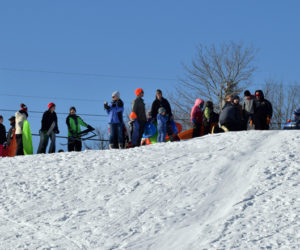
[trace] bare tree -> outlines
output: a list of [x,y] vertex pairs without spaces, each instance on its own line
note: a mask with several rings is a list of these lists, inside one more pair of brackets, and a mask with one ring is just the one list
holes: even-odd
[[292,84],[285,84],[282,82],[278,82],[274,80],[270,79],[265,81],[264,88],[264,92],[267,99],[271,102],[273,107],[272,128],[274,129],[278,129],[282,128],[282,124],[292,117],[293,110],[299,106],[300,100],[300,85],[296,83]]
[[220,110],[224,99],[227,94],[238,94],[243,90],[245,86],[249,86],[252,75],[256,68],[253,63],[257,50],[252,47],[247,47],[242,43],[228,42],[230,43],[224,43],[217,47],[216,45],[207,46],[201,45],[197,48],[197,53],[190,66],[184,65],[185,75],[184,79],[181,79],[179,84],[176,88],[176,92],[168,96],[171,102],[176,114],[185,118],[189,117],[190,110],[196,98],[201,98],[205,100],[211,100],[216,104],[216,108]]
[[100,128],[96,128],[95,132],[97,136],[98,141],[94,141],[93,143],[89,143],[85,142],[84,143],[85,148],[90,149],[99,149],[101,150],[108,149],[109,142],[108,141],[108,132],[104,132],[106,131]]

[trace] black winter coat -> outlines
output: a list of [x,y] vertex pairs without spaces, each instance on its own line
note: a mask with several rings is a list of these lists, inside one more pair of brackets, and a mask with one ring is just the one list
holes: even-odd
[[0,124],[0,143],[1,145],[5,142],[7,141],[6,136],[6,129],[4,125],[2,124]]
[[240,130],[241,128],[241,121],[242,121],[241,117],[241,113],[238,107],[237,107],[233,105],[229,102],[226,102],[220,115],[219,120],[220,124],[223,125],[230,125],[231,128],[235,128],[231,130]]
[[268,125],[266,122],[267,117],[272,118],[273,111],[271,103],[268,100],[264,99],[260,100],[262,101],[257,101],[255,111],[253,116],[253,120],[255,127],[255,129],[268,129],[269,126]]
[[153,117],[156,121],[156,118],[158,113],[158,109],[161,107],[165,108],[166,110],[166,115],[167,113],[168,117],[171,117],[172,115],[172,113],[170,105],[167,99],[166,99],[162,97],[161,100],[159,100],[156,98],[152,104],[151,113],[152,119]]
[[44,112],[41,123],[42,124],[41,129],[41,131],[48,131],[50,128],[53,122],[55,122],[55,126],[53,130],[56,133],[60,132],[59,131],[58,129],[57,116],[55,112],[50,113],[52,112],[49,110],[48,110]]

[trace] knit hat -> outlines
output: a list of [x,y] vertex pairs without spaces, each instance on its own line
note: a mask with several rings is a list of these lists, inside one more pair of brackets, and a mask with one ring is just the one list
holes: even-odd
[[120,97],[120,93],[117,91],[116,91],[112,93],[112,97],[116,97],[118,100]]
[[137,119],[137,116],[135,112],[131,112],[131,114],[129,116],[130,119],[133,120]]
[[233,100],[237,99],[240,100],[240,97],[237,95],[233,97]]
[[50,109],[54,106],[57,106],[52,102],[51,101],[48,105],[48,109]]
[[74,110],[76,113],[76,108],[73,106],[72,107],[71,106],[69,110],[71,110],[69,111]]
[[162,91],[159,89],[158,89],[155,91],[159,93],[162,94]]
[[244,92],[244,96],[251,96],[251,94],[249,90],[247,90]]
[[15,116],[12,116],[7,120],[11,121],[15,121]]
[[23,104],[20,104],[21,109],[19,110],[23,111],[26,111],[26,113],[28,109],[26,105],[22,103]]
[[135,95],[138,96],[142,93],[144,92],[142,88],[137,88],[135,91]]
[[166,110],[164,107],[160,107],[158,110],[158,113],[161,114],[167,111]]

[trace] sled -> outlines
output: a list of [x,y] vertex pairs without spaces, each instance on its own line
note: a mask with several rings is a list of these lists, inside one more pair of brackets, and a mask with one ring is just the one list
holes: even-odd
[[23,146],[24,155],[31,155],[33,154],[33,150],[32,139],[31,130],[29,122],[26,119],[23,123],[23,130],[22,134]]
[[16,153],[17,146],[16,139],[15,131],[14,130],[13,136],[10,142],[10,145],[8,147],[8,156],[10,157],[14,157]]

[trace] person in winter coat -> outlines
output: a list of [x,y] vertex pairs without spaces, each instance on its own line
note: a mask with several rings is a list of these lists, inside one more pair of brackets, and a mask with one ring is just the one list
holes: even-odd
[[123,102],[120,98],[120,92],[116,91],[112,93],[112,101],[110,105],[106,102],[104,103],[104,107],[106,111],[109,116],[109,122],[110,134],[109,145],[110,149],[116,148],[120,148],[120,149],[124,148],[124,131],[123,116],[124,106]]
[[74,151],[81,151],[82,147],[82,141],[80,135],[81,130],[80,125],[89,129],[93,129],[90,125],[86,124],[80,117],[76,115],[76,109],[74,106],[70,108],[70,112],[67,118],[66,117],[66,122],[68,129],[68,150],[69,152]]
[[237,95],[233,97],[233,101],[232,103],[235,108],[237,108],[240,113],[241,121],[241,125],[239,130],[242,130],[243,128],[244,121],[243,117],[243,113],[242,106],[240,103],[240,97]]
[[10,127],[11,126],[9,130],[8,129],[7,138],[7,144],[9,147],[11,140],[12,140],[15,133],[15,116],[13,116],[8,119],[10,123]]
[[22,133],[23,135],[23,123],[28,117],[28,109],[26,105],[22,103],[20,106],[21,106],[21,109],[19,111],[15,113],[16,127],[16,133],[15,131],[16,137],[17,148],[16,151],[16,156],[20,155],[24,155],[23,144]]
[[45,154],[49,139],[50,137],[51,142],[48,153],[54,153],[55,151],[55,139],[56,141],[55,134],[59,133],[57,118],[56,112],[55,111],[56,105],[52,102],[51,101],[48,105],[48,110],[44,112],[41,123],[41,128],[39,132],[40,136],[40,141],[38,149],[37,154],[43,153]]
[[264,98],[264,95],[262,90],[256,90],[255,92],[256,100],[257,100],[256,104],[256,108],[253,116],[253,120],[255,127],[256,130],[268,130],[269,128],[270,121],[272,117],[273,112],[272,105],[268,100]]
[[132,143],[134,147],[136,146],[140,146],[143,133],[144,133],[144,127],[147,120],[146,116],[144,100],[141,98],[145,95],[143,89],[139,88],[135,90],[135,93],[136,97],[133,101],[132,106],[132,111],[129,116],[130,117],[133,128],[132,137]]
[[162,95],[162,91],[159,89],[157,89],[156,92],[156,97],[152,104],[151,110],[151,114],[152,114],[154,120],[156,121],[157,116],[159,108],[161,107],[165,108],[166,112],[166,116],[168,117],[167,126],[167,133],[171,141],[173,141],[173,131],[171,127],[171,121],[173,118],[171,107],[167,99],[165,99]]
[[157,119],[157,129],[158,131],[157,142],[165,142],[167,130],[168,115],[167,117],[166,113],[166,109],[164,107],[160,107],[158,110]]
[[193,133],[192,138],[200,136],[201,129],[203,120],[203,110],[202,110],[204,105],[204,101],[201,99],[197,98],[195,101],[195,103],[191,111],[191,120],[193,127]]
[[7,146],[6,129],[4,125],[2,124],[3,122],[3,117],[4,116],[0,115],[0,157],[5,156],[4,152]]
[[212,130],[213,126],[217,126],[219,118],[219,116],[218,114],[214,112],[213,107],[213,102],[211,101],[207,101],[205,105],[204,111],[203,122],[204,130],[204,134],[212,133]]
[[232,96],[227,96],[225,102],[225,104],[222,110],[219,118],[219,122],[223,128],[227,129],[230,131],[237,131],[241,130],[241,115],[240,111],[237,107],[236,108],[232,102],[233,98]]
[[249,122],[250,122],[250,125],[253,126],[253,117],[256,107],[256,101],[254,96],[252,95],[251,94],[249,90],[246,90],[244,93],[244,98],[242,106],[243,116],[243,130],[247,130]]

